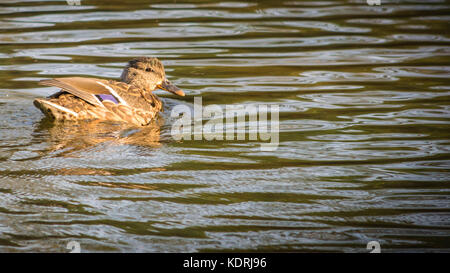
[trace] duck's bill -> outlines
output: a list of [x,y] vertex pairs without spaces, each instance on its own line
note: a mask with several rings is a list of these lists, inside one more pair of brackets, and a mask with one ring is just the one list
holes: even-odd
[[177,87],[169,81],[166,79],[158,86],[159,88],[175,94],[181,96],[185,96],[185,94],[181,89]]

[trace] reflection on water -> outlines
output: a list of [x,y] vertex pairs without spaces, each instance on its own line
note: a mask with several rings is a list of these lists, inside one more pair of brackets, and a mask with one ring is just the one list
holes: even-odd
[[112,145],[119,145],[123,144],[156,147],[160,147],[160,127],[161,119],[157,120],[144,128],[134,128],[127,124],[95,121],[65,122],[56,122],[43,118],[36,129],[35,133],[38,134],[44,130],[48,130],[49,136],[47,139],[49,147],[46,153],[50,152],[55,155],[62,151],[71,155],[75,152],[80,151],[103,144]]
[[[367,241],[380,241],[382,251],[449,251],[450,219],[449,196],[450,68],[449,1],[382,1],[382,6],[368,6],[365,1],[146,1],[115,1],[82,0],[81,6],[68,6],[65,1],[23,1],[10,0],[0,3],[0,212],[0,252],[44,251],[65,252],[68,241],[78,241],[85,252],[106,251],[172,252],[177,251],[339,251],[366,252]],[[53,94],[57,89],[37,86],[37,80],[58,76],[87,76],[117,79],[127,60],[140,55],[158,57],[164,62],[168,76],[187,93],[184,98],[157,91],[165,103],[161,117],[147,128],[129,127],[123,124],[95,122],[54,123],[44,118],[32,103],[34,97]],[[181,104],[193,107],[193,96],[201,96],[204,105],[280,105],[280,143],[276,151],[260,151],[261,143],[252,141],[174,141],[170,134],[173,121],[169,110]]]

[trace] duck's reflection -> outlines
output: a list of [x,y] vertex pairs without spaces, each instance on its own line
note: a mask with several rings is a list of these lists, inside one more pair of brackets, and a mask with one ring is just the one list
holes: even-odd
[[57,156],[74,156],[74,153],[81,151],[106,142],[117,144],[123,144],[156,147],[160,147],[160,129],[164,122],[160,117],[150,124],[144,127],[137,127],[124,123],[119,123],[100,121],[59,122],[56,122],[47,118],[43,118],[36,127],[35,133],[44,134],[48,135],[46,138],[50,144],[49,151]]

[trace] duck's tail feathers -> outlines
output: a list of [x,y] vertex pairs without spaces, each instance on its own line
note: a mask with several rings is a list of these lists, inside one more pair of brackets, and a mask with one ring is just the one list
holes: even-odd
[[34,101],[34,105],[38,108],[47,116],[54,119],[59,120],[73,120],[77,118],[78,117],[78,113],[74,112],[74,111],[62,106],[44,99],[35,99]]

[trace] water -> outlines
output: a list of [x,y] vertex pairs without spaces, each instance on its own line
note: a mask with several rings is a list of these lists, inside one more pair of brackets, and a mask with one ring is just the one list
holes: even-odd
[[[449,162],[450,134],[450,68],[449,1],[382,1],[382,6],[369,6],[363,1],[125,1],[81,1],[81,6],[68,6],[65,1],[31,1],[2,0],[0,8],[0,252],[67,252],[68,241],[78,241],[85,252],[110,251],[166,252],[247,251],[367,252],[366,245],[369,241],[379,241],[383,252],[450,252]],[[50,95],[57,89],[37,86],[38,79],[66,76],[89,76],[118,79],[126,61],[137,56],[157,56],[165,64],[168,78],[186,91],[187,97],[176,97],[162,91],[157,91],[166,104],[160,122],[142,130],[119,125],[97,123],[81,124],[55,124],[45,118],[32,104],[34,97]],[[194,96],[202,96],[203,105],[280,105],[280,142],[277,151],[260,151],[261,141],[175,141],[170,134],[173,119],[169,111],[178,104],[192,107]]]

